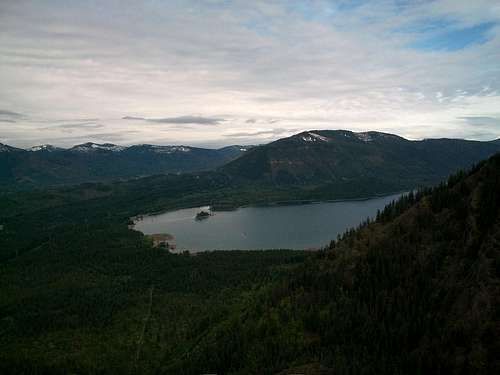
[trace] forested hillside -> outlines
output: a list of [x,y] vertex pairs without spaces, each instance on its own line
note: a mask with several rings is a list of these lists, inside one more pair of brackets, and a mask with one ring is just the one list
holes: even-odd
[[281,186],[297,185],[302,186],[314,186],[323,185],[328,189],[347,191],[369,185],[373,194],[393,192],[437,183],[459,169],[469,168],[474,164],[489,157],[500,150],[499,145],[493,142],[482,142],[457,139],[426,139],[418,141],[411,141],[393,134],[377,132],[362,132],[358,133],[345,130],[318,130],[300,133],[253,149],[239,158],[221,167],[220,170],[232,176],[243,180]]
[[125,147],[112,144],[98,144],[89,142],[66,149],[45,145],[35,147],[25,150],[0,144],[0,187],[12,189],[19,188],[25,189],[66,184],[74,184],[86,182],[109,181],[157,174],[195,172],[214,169],[236,158],[246,151],[249,146],[230,146],[218,149],[210,149],[186,146],[135,145],[129,147]]
[[[91,182],[109,182],[162,174],[180,174],[213,171],[212,179],[218,179],[222,174],[231,190],[270,191],[281,190],[279,195],[283,200],[358,198],[392,193],[436,184],[458,170],[470,168],[474,164],[489,157],[500,150],[500,143],[472,141],[457,139],[427,139],[420,141],[411,141],[392,134],[373,132],[357,133],[345,130],[320,130],[304,132],[257,147],[245,146],[230,146],[218,149],[208,149],[185,146],[137,145],[126,147],[110,144],[83,143],[66,150],[46,145],[26,150],[0,145],[0,187],[9,190],[42,188]],[[228,206],[235,206],[236,201],[230,196]],[[148,183],[147,178],[137,184]],[[179,183],[184,183],[181,175]]]
[[189,367],[193,373],[202,368],[219,373],[276,373],[285,369],[292,373],[321,370],[333,374],[492,374],[500,371],[500,197],[500,154],[478,166],[468,175],[460,174],[434,189],[408,196],[385,209],[373,223],[366,223],[359,229],[347,233],[314,258],[309,259],[285,279],[260,288],[240,311],[227,319],[225,324],[214,327],[186,357],[170,368],[179,371]]
[[[56,199],[69,200],[72,194],[65,192],[64,199],[55,194],[45,210],[21,213],[14,207],[1,212],[10,212],[10,222],[25,226],[11,232],[10,223],[5,228],[12,236],[7,243],[11,255],[0,263],[0,369],[5,373],[69,373],[260,374],[317,373],[338,374],[491,374],[500,372],[500,313],[500,154],[467,173],[457,175],[438,187],[405,197],[379,214],[377,220],[347,233],[316,253],[282,251],[208,253],[195,256],[169,254],[151,247],[141,234],[128,230],[122,218],[128,213],[126,206],[121,211],[115,205],[125,197],[126,188],[109,206],[101,204],[111,198],[108,191],[93,190],[90,200],[63,204]],[[170,187],[171,204],[182,196],[183,186]],[[16,238],[25,247],[16,256]],[[42,212],[47,212],[45,225],[38,223]],[[33,228],[35,235],[23,243],[23,232],[28,238]],[[21,219],[36,213],[34,221]],[[130,204],[140,205],[145,196]],[[29,210],[32,205],[26,204],[21,210]]]

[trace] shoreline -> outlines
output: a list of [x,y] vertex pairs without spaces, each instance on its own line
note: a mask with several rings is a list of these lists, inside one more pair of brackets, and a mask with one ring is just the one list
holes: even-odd
[[[322,200],[312,200],[314,199],[306,200],[308,199],[300,200],[293,200],[279,201],[262,204],[253,204],[243,205],[236,208],[257,207],[271,207],[275,206],[296,205],[318,204],[323,203],[333,203],[348,202],[365,201],[378,198],[390,197],[388,196],[400,194],[400,196],[409,192],[410,191],[404,190],[406,191],[396,192],[380,195],[375,195],[367,197],[353,198],[328,199]],[[215,213],[219,210],[214,210]]]
[[352,202],[361,201],[365,201],[373,199],[388,197],[392,195],[399,195],[401,196],[410,192],[412,190],[404,190],[383,194],[373,195],[365,197],[351,198],[325,199],[302,199],[278,201],[263,203],[254,203],[244,204],[233,208],[223,209],[212,208],[212,206],[207,204],[197,205],[184,207],[180,207],[169,209],[149,212],[149,213],[135,215],[129,218],[134,224],[130,226],[135,226],[135,223],[145,217],[155,216],[180,210],[197,208],[202,209],[207,209],[212,212],[216,212],[235,211],[241,208],[258,207],[271,207],[293,205],[302,205],[326,203]]
[[[142,215],[137,215],[130,218],[133,222],[133,224],[129,225],[129,229],[142,233],[147,236],[144,232],[136,229],[136,225],[142,220],[147,217],[152,217],[182,210],[196,209],[207,210],[214,212],[235,211],[241,208],[257,207],[262,208],[268,207],[299,206],[314,204],[330,203],[353,202],[363,202],[371,200],[393,197],[392,201],[399,199],[402,195],[407,194],[410,190],[405,190],[403,191],[393,192],[389,194],[375,195],[368,197],[363,197],[343,199],[315,200],[314,199],[308,200],[299,199],[293,200],[276,201],[263,204],[254,204],[242,205],[230,210],[214,210],[208,205],[200,206],[196,205],[191,207],[185,207],[167,210],[163,210],[157,213],[150,213]],[[177,248],[174,250],[170,250],[171,253],[176,254],[181,254],[188,250],[190,255],[194,255],[198,253],[203,253],[213,251],[230,251],[234,250],[243,251],[270,250],[276,250],[272,246],[271,248],[245,249],[207,249],[193,250]],[[326,243],[318,246],[308,246],[304,248],[287,248],[287,250],[300,251],[318,251],[324,248],[327,244]],[[196,220],[194,216],[192,220]],[[391,202],[387,202],[386,205],[390,203]]]

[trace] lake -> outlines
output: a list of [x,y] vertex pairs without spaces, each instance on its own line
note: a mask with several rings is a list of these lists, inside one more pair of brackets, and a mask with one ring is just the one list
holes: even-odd
[[210,250],[292,249],[312,249],[324,246],[348,229],[356,226],[368,217],[373,217],[389,203],[398,198],[401,194],[363,200],[312,203],[310,204],[246,207],[231,211],[217,211],[207,219],[195,220],[196,213],[209,207],[183,209],[145,217],[135,222],[135,229],[146,234],[167,233],[174,236],[178,252],[184,250],[195,252]]

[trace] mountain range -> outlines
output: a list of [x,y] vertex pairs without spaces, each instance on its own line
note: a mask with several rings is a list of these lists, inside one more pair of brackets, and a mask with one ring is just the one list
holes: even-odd
[[31,187],[106,181],[135,178],[159,174],[198,173],[202,171],[213,171],[218,175],[224,175],[234,185],[259,185],[267,188],[282,187],[297,187],[301,189],[322,189],[344,197],[347,190],[353,197],[381,194],[435,184],[457,170],[466,168],[500,151],[500,140],[485,142],[443,138],[439,139],[409,140],[396,135],[379,132],[355,132],[344,130],[315,130],[303,132],[260,146],[240,146],[236,145],[215,149],[179,146],[135,145],[127,147],[111,144],[84,143],[67,149],[46,145],[37,146],[26,150],[0,144],[0,186],[16,186]]
[[48,145],[41,145],[26,149],[22,149],[0,144],[0,186],[40,186],[79,183],[93,181],[106,181],[166,173],[181,173],[214,169],[244,153],[250,146],[239,146],[235,145],[217,149],[212,149],[184,146],[135,145],[128,147],[120,146],[108,143],[100,144],[88,142],[66,149]]

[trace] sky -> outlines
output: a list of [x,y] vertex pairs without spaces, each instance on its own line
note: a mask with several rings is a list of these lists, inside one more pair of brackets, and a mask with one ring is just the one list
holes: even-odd
[[126,1],[17,0],[0,2],[0,142],[22,148],[47,143],[65,147],[90,141],[120,144],[179,144],[213,147],[235,144],[261,144],[306,130],[323,129],[375,130],[393,133],[412,139],[444,137],[489,140],[500,137],[500,0],[326,0],[294,1],[164,0]]

